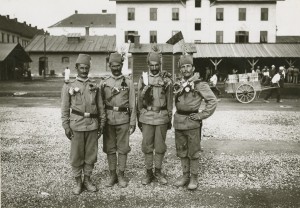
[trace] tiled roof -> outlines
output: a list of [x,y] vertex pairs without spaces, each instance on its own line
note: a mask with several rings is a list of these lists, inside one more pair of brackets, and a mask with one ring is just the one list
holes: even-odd
[[[139,47],[135,47],[135,44],[131,43],[129,49],[129,53],[148,53],[152,50],[153,44],[140,44],[140,46]],[[169,44],[157,44],[157,46],[162,53],[173,53],[173,46]],[[190,43],[186,43],[187,47],[188,53],[195,53],[196,51],[195,44]]]
[[[116,45],[115,47],[116,37],[114,36],[83,36],[81,37],[79,42],[74,41],[70,42],[68,42],[68,37],[64,36],[46,36],[46,51],[49,52],[100,52],[115,51]],[[43,52],[44,50],[44,36],[40,35],[39,35],[31,41],[25,49],[28,52]]]
[[92,27],[112,27],[112,28],[116,27],[116,14],[74,14],[68,17],[49,27],[49,28],[58,27],[83,27],[87,26]]
[[16,48],[15,56],[19,57],[17,58],[26,62],[30,62],[31,60],[30,58],[21,45],[17,43],[0,43],[0,62],[5,60],[8,55],[11,54]]
[[300,43],[300,36],[276,36],[276,42],[279,43]]
[[228,57],[232,58],[239,57],[249,58],[268,57],[278,57],[293,58],[300,57],[300,44],[278,44],[274,43],[264,44],[215,44],[206,43],[208,44],[196,44],[197,53],[193,54],[195,58],[217,58]]
[[18,34],[23,37],[32,38],[36,35],[39,34],[43,34],[44,32],[45,31],[41,29],[37,29],[37,27],[32,27],[28,25],[25,23],[21,23],[16,20],[18,19],[11,19],[6,16],[4,16],[0,15],[0,30],[2,30]]

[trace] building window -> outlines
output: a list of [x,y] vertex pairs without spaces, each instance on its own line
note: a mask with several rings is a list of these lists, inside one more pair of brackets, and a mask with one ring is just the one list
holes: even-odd
[[4,42],[4,35],[6,34],[2,33],[1,32],[2,36],[2,40],[1,38],[2,42],[3,44]]
[[216,8],[216,20],[219,21],[223,21],[224,19],[224,8]]
[[196,8],[200,8],[201,6],[201,0],[195,0],[195,6]]
[[134,36],[138,34],[138,32],[136,31],[125,31],[125,43],[128,43],[130,41],[132,43],[134,43]]
[[196,18],[195,21],[195,29],[196,31],[200,31],[201,29],[201,19],[200,18]]
[[12,42],[15,43],[15,37],[16,36],[12,35]]
[[62,63],[68,64],[69,62],[69,57],[62,57]]
[[249,41],[249,32],[247,31],[237,31],[236,34],[236,43],[248,43]]
[[260,31],[260,43],[267,43],[268,41],[268,32],[266,31]]
[[223,43],[223,31],[216,31],[216,43]]
[[239,8],[239,21],[246,21],[246,8]]
[[130,21],[135,20],[135,8],[128,8],[128,20],[132,20]]
[[201,42],[201,40],[194,40],[195,45],[196,44],[200,44]]
[[17,42],[20,43],[20,39],[18,35],[17,40]]
[[157,21],[157,8],[150,8],[150,21]]
[[179,20],[179,8],[172,8],[172,20]]
[[157,43],[157,31],[150,31],[150,43]]
[[268,8],[261,8],[261,21],[268,21]]

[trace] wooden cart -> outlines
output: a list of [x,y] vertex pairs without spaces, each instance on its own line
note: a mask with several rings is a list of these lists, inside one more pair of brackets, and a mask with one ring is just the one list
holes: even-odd
[[261,81],[249,81],[245,79],[242,79],[244,80],[235,83],[231,83],[228,81],[225,82],[225,92],[232,94],[233,98],[235,96],[238,101],[242,103],[249,103],[253,101],[257,95],[259,96],[260,92],[264,90],[275,88],[275,87],[266,86],[262,86],[260,82]]

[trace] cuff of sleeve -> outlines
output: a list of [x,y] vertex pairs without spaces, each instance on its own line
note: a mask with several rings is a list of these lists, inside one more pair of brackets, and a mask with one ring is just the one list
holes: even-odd
[[68,124],[63,124],[63,128],[66,129],[70,128],[70,125]]

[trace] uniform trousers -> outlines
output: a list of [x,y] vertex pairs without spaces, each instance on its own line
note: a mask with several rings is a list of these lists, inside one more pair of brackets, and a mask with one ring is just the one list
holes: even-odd
[[129,123],[124,123],[126,124],[114,125],[106,124],[105,127],[103,134],[103,151],[107,154],[116,154],[116,151],[117,153],[125,155],[129,153],[131,149],[129,145],[129,133],[130,135],[129,128]]
[[200,144],[201,138],[201,128],[197,128],[193,129],[183,130],[175,129],[175,142],[176,146],[177,156],[181,158],[185,158],[187,157],[192,160],[192,159],[196,159],[200,158],[200,154],[201,148]]
[[94,167],[94,163],[98,162],[97,161],[98,145],[97,130],[94,130],[90,131],[73,131],[74,136],[71,141],[71,146],[70,161],[72,168],[73,176],[76,177],[81,176],[83,170],[84,175],[86,175],[90,176]]

